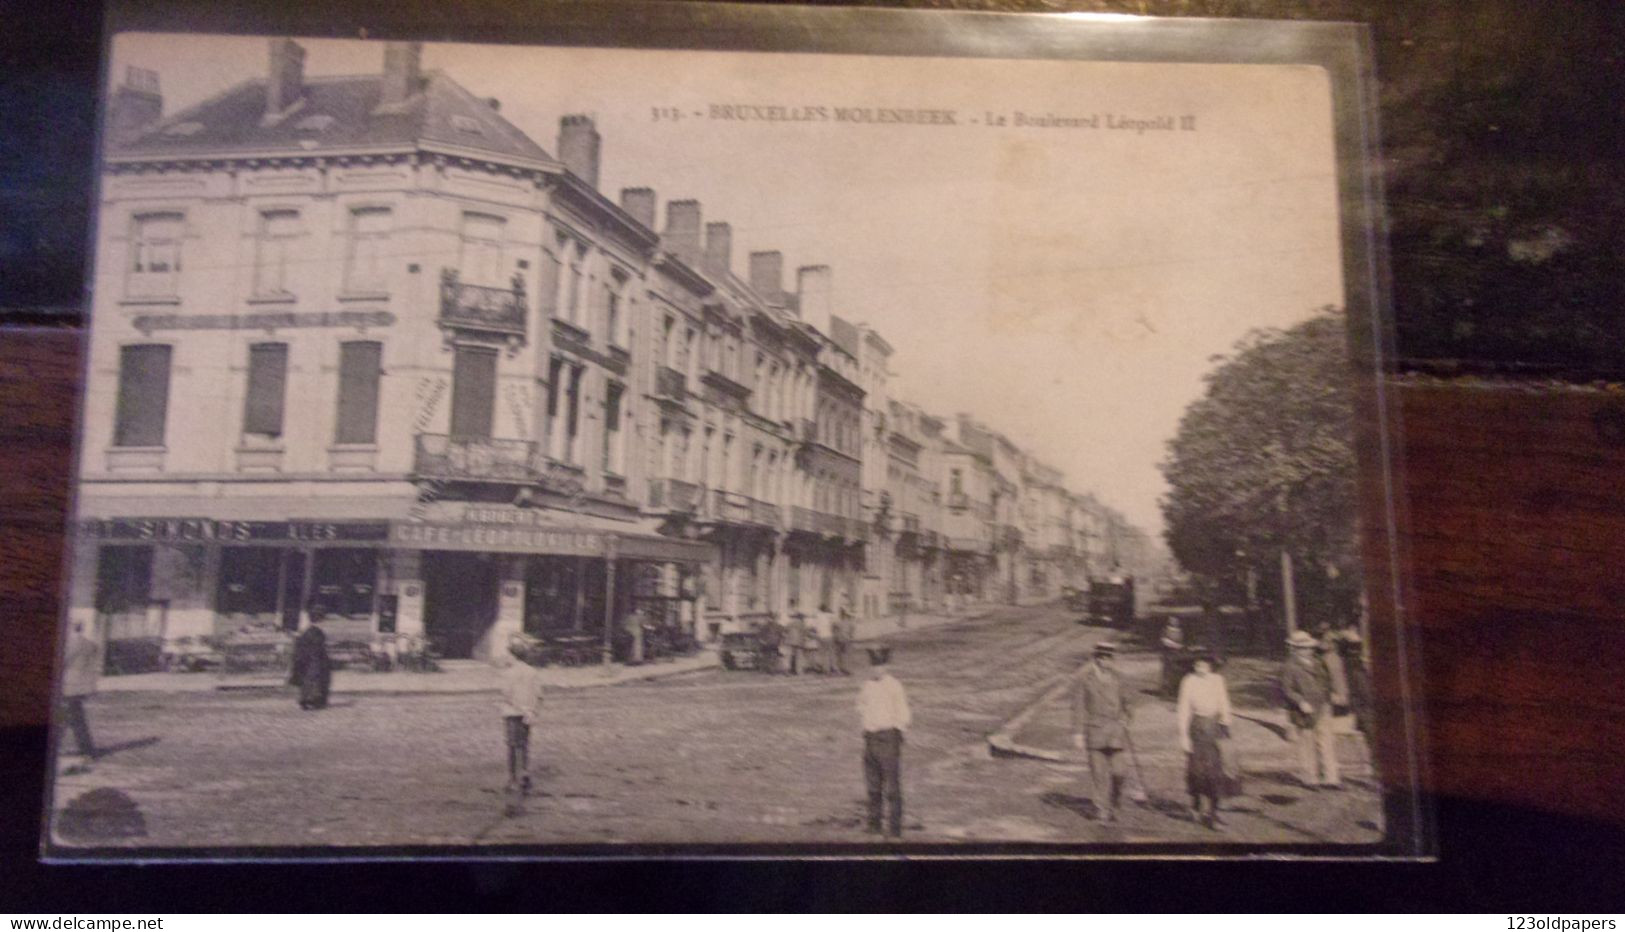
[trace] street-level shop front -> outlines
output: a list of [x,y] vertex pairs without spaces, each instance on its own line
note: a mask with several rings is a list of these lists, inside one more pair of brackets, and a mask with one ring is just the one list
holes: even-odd
[[442,658],[492,659],[503,651],[508,637],[521,630],[538,637],[597,638],[608,649],[631,611],[693,627],[698,570],[713,557],[710,545],[649,535],[631,523],[516,508],[471,506],[455,520],[416,521],[230,520],[188,516],[92,518],[79,523],[76,559],[94,564],[77,568],[70,612],[106,644],[108,672],[135,672],[156,668],[178,643],[217,643],[258,636],[291,635],[313,620],[320,622],[331,644],[372,645],[399,638],[422,639]]

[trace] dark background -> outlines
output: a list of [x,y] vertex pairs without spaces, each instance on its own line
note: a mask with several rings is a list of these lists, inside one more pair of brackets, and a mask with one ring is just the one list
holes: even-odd
[[[1439,864],[816,863],[290,865],[42,868],[35,860],[48,689],[79,365],[79,319],[88,237],[101,22],[97,3],[10,5],[0,35],[0,446],[5,462],[0,509],[0,909],[83,911],[558,909],[1448,910],[1498,912],[1617,910],[1625,903],[1625,803],[1625,396],[1613,382],[1625,368],[1625,3],[1347,0],[1102,0],[903,4],[916,7],[1357,20],[1372,23],[1379,82],[1399,368],[1384,381],[1401,414],[1396,441],[1406,465],[1401,541],[1413,568],[1405,598],[1423,642],[1430,790],[1438,810]],[[330,14],[343,24],[409,19],[450,32],[471,13],[455,3],[376,4],[346,0]],[[519,3],[472,3],[511,12]]]

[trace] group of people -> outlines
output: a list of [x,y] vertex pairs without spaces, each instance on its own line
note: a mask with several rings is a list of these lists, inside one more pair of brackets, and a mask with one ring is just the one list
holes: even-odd
[[[1072,694],[1073,741],[1076,748],[1087,752],[1093,787],[1093,802],[1102,822],[1117,822],[1122,791],[1128,780],[1128,762],[1139,768],[1130,727],[1132,712],[1125,683],[1116,666],[1117,647],[1107,640],[1094,645],[1092,660],[1074,682]],[[1179,684],[1177,706],[1178,743],[1186,756],[1186,787],[1193,811],[1202,825],[1215,830],[1223,824],[1219,813],[1221,800],[1239,791],[1239,777],[1225,745],[1233,719],[1227,686],[1217,671],[1217,657],[1208,653],[1197,657]],[[1143,775],[1139,775],[1139,793],[1144,794]]]
[[815,672],[827,675],[850,675],[847,660],[855,635],[855,622],[850,611],[844,608],[836,614],[826,604],[810,615],[791,610],[783,621],[771,620],[761,633],[763,652],[772,658],[772,671],[791,675]]
[[[862,765],[868,798],[867,831],[891,838],[901,837],[903,805],[900,768],[904,734],[913,720],[904,687],[890,672],[891,647],[871,646],[868,650],[870,675],[859,691],[857,706],[863,737]],[[506,751],[507,791],[522,797],[532,790],[529,738],[542,715],[544,691],[540,670],[524,660],[522,645],[510,644],[510,655],[501,677],[500,711]],[[832,665],[825,671],[846,674],[843,652],[834,652]]]
[[[1340,790],[1342,782],[1336,748],[1336,720],[1351,713],[1362,735],[1370,726],[1371,709],[1359,628],[1327,629],[1318,636],[1295,630],[1288,639],[1289,656],[1280,673],[1280,693],[1299,753],[1302,783],[1309,788]],[[1178,682],[1176,707],[1177,739],[1186,759],[1186,787],[1192,810],[1202,825],[1217,830],[1222,826],[1221,801],[1240,792],[1240,770],[1230,738],[1233,716],[1227,684],[1218,672],[1220,657],[1213,651],[1202,651],[1193,656],[1190,669]],[[1129,727],[1132,714],[1124,684],[1115,664],[1116,646],[1103,640],[1094,647],[1093,656],[1073,687],[1073,737],[1076,748],[1087,751],[1093,786],[1093,800],[1103,822],[1117,821],[1121,790],[1128,779],[1126,761],[1138,763]]]
[[1336,721],[1352,714],[1357,732],[1368,735],[1371,721],[1371,699],[1362,652],[1364,642],[1357,626],[1343,629],[1329,628],[1316,635],[1299,629],[1288,638],[1289,656],[1281,676],[1281,694],[1299,750],[1300,778],[1305,786],[1336,789],[1343,785],[1336,750]]

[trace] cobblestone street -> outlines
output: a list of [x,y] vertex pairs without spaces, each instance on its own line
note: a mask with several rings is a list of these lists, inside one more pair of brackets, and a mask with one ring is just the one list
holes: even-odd
[[[714,670],[649,682],[552,692],[532,745],[537,789],[519,810],[504,795],[503,745],[494,694],[406,695],[340,693],[324,713],[301,713],[290,695],[269,691],[102,694],[88,708],[98,741],[112,750],[86,774],[63,773],[57,784],[55,832],[66,845],[211,846],[586,843],[850,843],[871,840],[861,832],[864,798],[854,697],[864,671],[860,660],[853,677],[787,677]],[[1263,771],[1236,802],[1228,834],[1216,837],[1192,822],[1177,803],[1183,768],[1176,749],[1151,746],[1170,703],[1138,691],[1141,752],[1153,804],[1129,809],[1115,828],[1095,822],[1086,795],[1087,771],[1076,763],[991,756],[986,738],[1080,664],[1102,631],[1080,626],[1055,608],[1007,609],[948,626],[893,636],[895,673],[908,689],[915,719],[904,754],[907,841],[1226,842],[1376,841],[1380,805],[1362,766],[1354,764],[1349,790],[1315,797],[1278,772],[1291,750],[1262,725],[1244,739]],[[1150,659],[1129,657],[1137,687],[1151,685]],[[1044,708],[1028,728],[1056,728],[1055,712]],[[1271,712],[1239,707],[1237,712],[1263,721]]]

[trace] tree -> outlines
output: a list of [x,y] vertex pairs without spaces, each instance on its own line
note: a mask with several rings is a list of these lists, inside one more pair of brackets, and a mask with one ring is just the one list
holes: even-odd
[[1300,602],[1334,611],[1347,610],[1323,603],[1349,599],[1358,576],[1352,390],[1345,315],[1328,307],[1290,329],[1255,330],[1239,341],[1230,357],[1216,357],[1204,396],[1190,405],[1160,467],[1171,489],[1162,503],[1168,547],[1186,570],[1219,582],[1237,582],[1250,567],[1260,580],[1273,580],[1282,549],[1291,554],[1298,568]]

